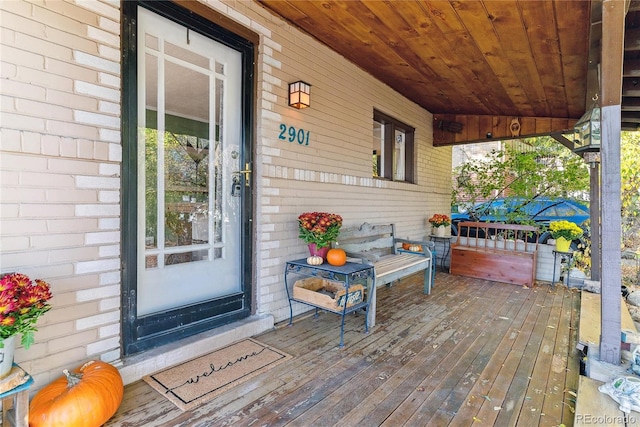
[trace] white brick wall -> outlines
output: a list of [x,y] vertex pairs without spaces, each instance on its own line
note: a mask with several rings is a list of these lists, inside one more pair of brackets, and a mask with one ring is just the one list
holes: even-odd
[[[257,276],[259,312],[274,314],[277,322],[289,316],[283,281],[283,265],[286,260],[305,255],[306,247],[297,237],[297,216],[304,211],[322,210],[340,213],[347,224],[395,222],[400,234],[411,237],[422,237],[427,234],[427,218],[434,212],[450,212],[450,188],[451,152],[449,148],[433,149],[431,141],[431,115],[327,48],[270,15],[276,25],[270,26],[262,19],[266,11],[250,2],[238,4],[241,13],[270,29],[270,33],[262,32],[259,83],[262,110],[258,111],[258,155],[254,168],[259,177],[257,208],[258,243]],[[396,183],[371,179],[372,119],[374,107],[415,127],[417,184]],[[287,84],[300,79],[311,83],[311,108],[299,111],[286,106]],[[310,131],[310,146],[302,146],[277,139],[281,123]]]
[[[54,297],[52,301],[53,309],[39,321],[35,345],[27,351],[19,348],[15,358],[35,377],[37,384],[45,384],[66,368],[90,357],[119,350],[120,311],[119,306],[120,235],[119,230],[120,149],[114,150],[111,146],[120,144],[120,65],[119,3],[115,2],[46,2],[9,1],[0,3],[2,18],[2,105],[0,113],[2,146],[0,160],[2,182],[1,245],[1,271],[19,271],[51,282]],[[101,275],[115,273],[117,279],[104,286],[100,283]],[[102,305],[101,301],[111,301],[115,298],[119,303]],[[113,217],[113,223],[104,222]]]
[[[29,351],[17,350],[17,360],[34,375],[38,384],[45,384],[65,369],[92,356],[113,362],[119,357],[120,335],[120,164],[122,157],[120,126],[120,3],[116,1],[84,0],[42,2],[0,1],[2,17],[2,70],[0,116],[0,169],[2,209],[0,215],[1,271],[18,271],[50,281],[54,289],[53,310],[41,319],[35,345]],[[435,212],[449,212],[451,156],[450,148],[432,148],[431,115],[324,46],[279,20],[255,2],[211,1],[204,3],[259,34],[257,73],[256,157],[253,166],[257,184],[255,206],[256,243],[255,249],[257,312],[274,315],[276,322],[289,316],[283,281],[284,261],[305,255],[306,247],[298,238],[296,217],[304,211],[319,210],[338,212],[347,224],[395,222],[401,236],[422,237],[427,234],[427,218]],[[372,121],[374,107],[415,127],[417,184],[397,183],[371,179]],[[312,108],[299,111],[286,106],[287,83],[301,79],[311,83]],[[277,139],[281,123],[311,132],[308,147]]]

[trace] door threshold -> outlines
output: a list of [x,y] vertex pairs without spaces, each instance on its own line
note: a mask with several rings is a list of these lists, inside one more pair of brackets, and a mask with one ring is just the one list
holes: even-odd
[[182,363],[233,343],[242,339],[251,337],[274,328],[274,319],[272,315],[254,315],[246,318],[190,337],[130,356],[113,363],[119,370],[125,385],[139,380],[145,376],[174,365]]

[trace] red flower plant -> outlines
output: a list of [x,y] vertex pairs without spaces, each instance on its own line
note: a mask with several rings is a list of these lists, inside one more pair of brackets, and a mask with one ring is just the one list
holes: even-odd
[[340,215],[324,212],[309,212],[301,214],[298,218],[299,226],[299,237],[307,243],[315,243],[318,248],[328,247],[332,241],[335,241],[339,233],[340,228],[342,225],[342,218]]
[[18,273],[11,273],[3,276],[0,280],[0,338],[5,339],[18,333],[22,335],[21,344],[28,349],[34,341],[34,334],[37,330],[35,325],[39,317],[52,308],[48,303],[52,296],[49,284],[43,280],[37,279],[33,281],[26,275]]
[[444,214],[435,214],[428,220],[434,227],[445,226],[449,226],[451,223],[450,217]]

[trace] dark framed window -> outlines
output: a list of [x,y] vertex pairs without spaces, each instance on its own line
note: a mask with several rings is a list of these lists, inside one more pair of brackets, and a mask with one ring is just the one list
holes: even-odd
[[373,131],[373,148],[372,171],[374,177],[378,178],[411,183],[415,182],[414,171],[414,140],[415,128],[404,123],[379,111],[374,110]]

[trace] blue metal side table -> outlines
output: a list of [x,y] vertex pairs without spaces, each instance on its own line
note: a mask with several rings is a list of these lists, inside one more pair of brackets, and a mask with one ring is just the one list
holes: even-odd
[[[28,378],[26,382],[4,393],[0,394],[0,400],[2,403],[2,426],[5,427],[11,426],[16,427],[28,427],[29,423],[28,417],[29,415],[29,390],[34,382],[33,378],[25,371],[26,377]],[[13,366],[22,369],[15,362]]]
[[[290,307],[290,326],[293,322],[293,313],[292,302],[294,301],[315,307],[315,315],[317,316],[319,310],[325,310],[341,316],[340,348],[344,347],[344,330],[345,316],[349,313],[362,309],[368,310],[365,319],[365,332],[368,332],[370,311],[375,311],[375,274],[373,266],[368,264],[348,262],[342,266],[333,266],[327,263],[315,266],[307,264],[306,258],[287,262],[285,268],[285,285]],[[344,286],[345,296],[340,309],[333,310],[306,300],[294,298],[292,276],[310,278],[317,277],[340,283]],[[361,301],[357,301],[352,305],[347,304],[350,293],[349,288],[357,282],[365,284],[365,298]]]

